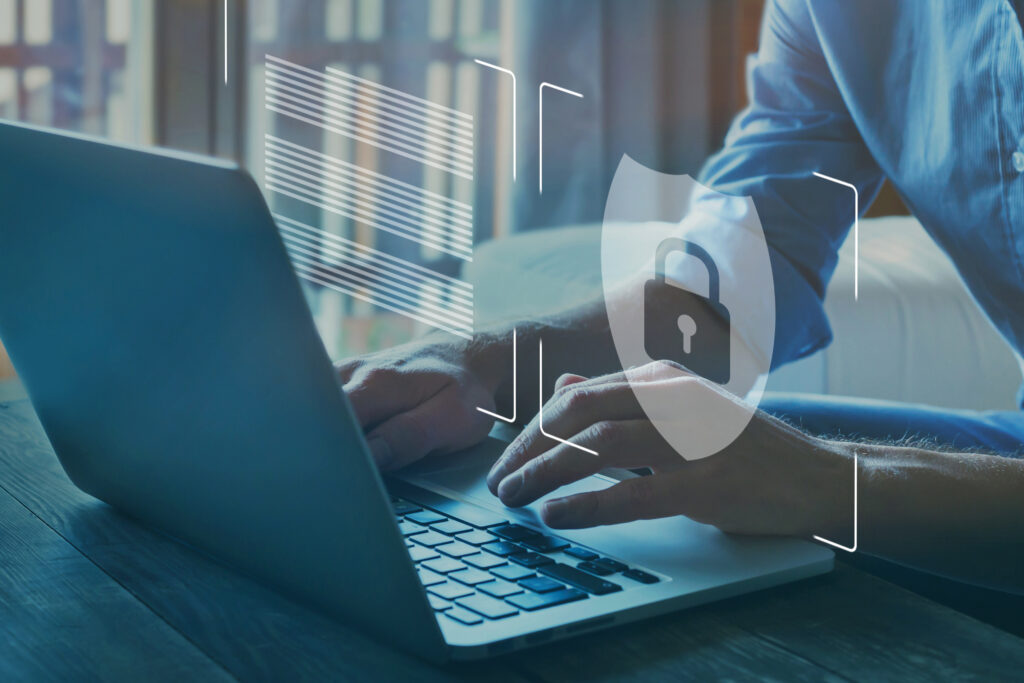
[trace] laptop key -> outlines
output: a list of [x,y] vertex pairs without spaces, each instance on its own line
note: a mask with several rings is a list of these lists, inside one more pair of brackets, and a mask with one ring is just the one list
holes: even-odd
[[490,530],[490,532],[508,541],[520,541],[526,539],[534,539],[544,537],[540,533],[529,528],[515,524],[511,524],[504,526],[495,528]]
[[421,583],[426,587],[441,583],[445,581],[444,576],[429,570],[421,568],[417,569]]
[[490,619],[498,619],[508,617],[518,613],[518,611],[506,603],[485,595],[477,594],[472,596],[460,599],[456,601],[457,605],[469,609]]
[[457,571],[467,568],[464,564],[452,558],[446,557],[441,557],[423,562],[419,565],[438,573],[446,574],[450,572]]
[[454,606],[453,603],[438,596],[427,593],[428,600],[432,608],[436,611],[442,611],[450,608]]
[[625,564],[609,558],[600,558],[593,561],[594,564],[605,567],[613,573],[623,572],[629,567]]
[[528,592],[510,596],[504,599],[519,609],[530,611],[554,606],[586,598],[588,597],[586,593],[572,588],[567,588],[562,590],[545,593],[532,593]]
[[479,507],[460,502],[454,499],[442,496],[433,492],[421,489],[416,491],[414,497],[421,504],[436,510],[460,521],[478,528],[485,528],[507,524],[507,520],[501,516]]
[[482,623],[483,619],[476,614],[461,607],[455,606],[441,613],[465,625],[476,625]]
[[489,543],[482,546],[482,549],[494,554],[504,557],[513,553],[520,552],[524,549],[521,547],[511,543],[503,541],[499,541],[494,543]]
[[645,584],[652,584],[657,583],[661,580],[658,577],[651,574],[635,568],[631,568],[623,572],[623,576]]
[[399,529],[403,536],[409,536],[420,533],[426,532],[427,528],[418,524],[406,520],[402,520],[399,524]]
[[467,585],[473,586],[494,580],[489,573],[472,568],[468,568],[463,570],[452,572],[447,575],[449,579],[453,579]]
[[392,499],[391,502],[395,515],[403,515],[419,511],[421,507],[410,502],[398,499]]
[[505,560],[497,556],[486,553],[476,553],[478,554],[468,556],[461,558],[464,562],[480,569],[489,569],[506,564]]
[[535,573],[525,568],[518,565],[507,565],[505,566],[497,567],[491,570],[492,574],[508,581],[518,581],[522,579],[535,576]]
[[519,585],[532,591],[538,593],[545,593],[566,588],[567,587],[563,584],[543,576],[525,579],[519,582]]
[[554,563],[551,558],[529,551],[522,551],[517,553],[513,553],[507,556],[509,560],[526,567],[535,568],[545,564]]
[[428,547],[432,547],[444,544],[451,543],[451,538],[447,536],[429,530],[428,532],[420,534],[416,534],[410,537],[415,543]]
[[585,561],[589,561],[599,558],[598,554],[583,548],[573,546],[563,550],[565,553],[577,559]]
[[569,546],[568,542],[555,537],[542,535],[536,538],[526,538],[521,541],[522,545],[537,552],[546,553],[557,551]]
[[577,564],[577,567],[590,573],[599,576],[604,576],[612,574],[614,572],[606,567],[590,561],[585,561]]
[[481,545],[497,541],[497,537],[485,531],[479,530],[473,530],[465,533],[461,533],[456,536],[457,540],[474,545]]
[[603,595],[623,590],[619,584],[594,576],[577,568],[562,564],[553,564],[539,567],[538,571],[548,576],[595,595]]
[[513,594],[522,592],[523,590],[519,585],[505,580],[498,579],[490,582],[480,584],[475,587],[480,591],[486,593],[494,597],[503,598]]
[[432,549],[422,546],[414,545],[409,548],[409,553],[414,562],[419,562],[432,559],[439,557],[438,553]]
[[448,581],[440,584],[433,585],[427,588],[428,592],[435,594],[447,600],[455,600],[458,598],[472,595],[474,591],[466,586],[455,582]]
[[461,522],[454,520],[447,520],[433,525],[432,524],[432,529],[441,533],[452,535],[458,534],[469,531],[473,528]]
[[422,510],[422,511],[406,515],[406,519],[422,525],[428,525],[448,520],[446,517],[430,510]]
[[435,546],[436,550],[451,557],[460,558],[465,556],[479,553],[479,548],[456,541],[446,544]]

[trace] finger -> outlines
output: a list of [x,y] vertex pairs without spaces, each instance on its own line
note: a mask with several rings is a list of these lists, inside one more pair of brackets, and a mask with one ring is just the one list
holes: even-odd
[[553,528],[570,529],[622,523],[643,519],[650,519],[680,514],[680,492],[674,490],[675,479],[670,475],[653,475],[626,480],[600,491],[584,493],[548,501],[541,510],[543,522]]
[[393,416],[380,424],[367,434],[367,442],[379,468],[386,471],[400,468],[436,451],[445,452],[467,448],[483,439],[490,429],[490,421],[474,409],[470,409],[460,398],[454,387],[411,409]]
[[526,505],[560,487],[589,476],[609,467],[635,468],[650,467],[660,472],[683,467],[685,463],[664,441],[651,423],[645,420],[597,422],[572,439],[574,442],[597,451],[602,455],[594,456],[562,443],[525,464],[505,477],[498,486],[498,496],[505,505],[514,507]]
[[344,385],[351,381],[352,376],[359,368],[363,361],[357,358],[339,362],[335,364],[335,369],[342,385]]
[[[642,417],[642,412],[628,383],[617,383],[594,387],[587,381],[566,386],[542,407],[544,432],[566,439],[581,432],[596,422],[608,420],[621,420]],[[557,442],[544,435],[541,430],[539,414],[524,429],[508,447],[492,468],[487,479],[490,490],[496,494],[498,485],[505,476],[521,467],[530,460],[553,447]]]

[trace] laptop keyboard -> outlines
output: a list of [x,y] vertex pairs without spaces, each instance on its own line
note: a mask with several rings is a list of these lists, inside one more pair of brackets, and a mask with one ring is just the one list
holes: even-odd
[[659,583],[657,576],[561,539],[506,520],[483,509],[446,501],[444,512],[400,498],[392,498],[392,505],[407,546],[431,605],[436,612],[459,623],[471,626],[573,602],[612,594],[637,585]]

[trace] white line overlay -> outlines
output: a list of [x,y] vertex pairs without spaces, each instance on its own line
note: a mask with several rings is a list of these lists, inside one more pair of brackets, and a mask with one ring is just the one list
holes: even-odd
[[544,404],[543,387],[543,342],[541,338],[539,341],[539,355],[538,359],[539,373],[539,403],[538,416],[539,430],[541,434],[551,439],[592,455],[598,457],[598,452],[580,445],[571,442],[567,440],[551,434],[545,431],[543,421],[543,408]]
[[814,534],[813,538],[821,542],[850,553],[856,552],[858,544],[858,458],[855,452],[853,459],[854,461],[854,504],[853,527],[853,543],[852,547],[847,547]]
[[224,49],[224,83],[228,84],[228,0],[224,0],[223,5],[224,37],[223,35]]
[[850,188],[854,194],[854,297],[856,302],[859,295],[859,193],[856,187],[852,184],[824,174],[816,171],[812,174],[827,181],[829,181]]
[[473,180],[473,118],[469,115],[330,67],[321,72],[266,54],[265,59],[266,73],[264,106],[268,110],[378,148],[468,180]]
[[516,182],[517,172],[517,144],[516,140],[517,134],[517,95],[516,76],[512,71],[476,58],[474,61],[480,65],[500,72],[509,75],[512,80],[512,173],[513,181]]
[[512,399],[513,409],[511,417],[506,417],[487,410],[481,407],[477,407],[478,411],[492,417],[507,423],[512,424],[516,421],[517,417],[517,331],[513,327],[512,346],[512,379],[513,383],[512,388]]
[[546,82],[540,84],[538,92],[538,109],[539,115],[538,138],[539,149],[538,162],[538,173],[539,193],[543,194],[543,92],[545,87],[551,88],[560,92],[580,98],[583,98],[583,94]]

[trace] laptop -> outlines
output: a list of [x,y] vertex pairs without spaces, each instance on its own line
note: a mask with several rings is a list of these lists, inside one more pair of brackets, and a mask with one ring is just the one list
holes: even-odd
[[[540,523],[539,504],[508,510],[488,492],[483,479],[505,443],[494,437],[463,453],[425,460],[388,480],[378,473],[318,333],[275,223],[253,178],[232,163],[172,152],[137,149],[41,128],[2,123],[0,138],[0,334],[66,474],[79,488],[143,522],[393,645],[434,661],[483,658],[827,572],[834,564],[831,550],[799,539],[734,537],[682,517],[555,533]],[[616,480],[597,474],[558,493],[609,487]]]

